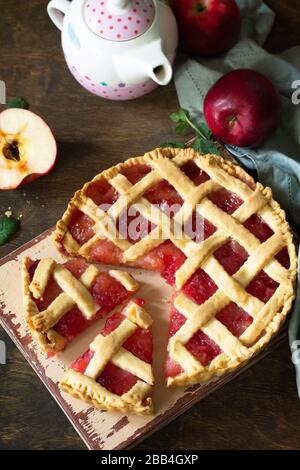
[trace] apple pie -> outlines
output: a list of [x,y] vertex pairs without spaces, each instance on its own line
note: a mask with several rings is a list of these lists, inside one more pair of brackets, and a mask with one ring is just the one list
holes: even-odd
[[294,298],[297,261],[292,235],[283,210],[273,198],[271,190],[256,182],[240,167],[217,156],[200,154],[192,149],[159,148],[140,157],[130,159],[101,173],[75,194],[61,220],[57,224],[53,240],[63,256],[83,258],[90,262],[141,268],[158,272],[166,282],[173,286],[172,304],[170,312],[168,348],[165,369],[168,386],[202,383],[233,370],[247,361],[265,346],[278,331],[290,310]]

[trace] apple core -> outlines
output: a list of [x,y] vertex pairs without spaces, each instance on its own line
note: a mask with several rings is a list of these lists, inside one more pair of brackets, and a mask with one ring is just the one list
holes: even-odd
[[15,140],[11,141],[13,142],[7,142],[3,147],[3,154],[6,159],[14,161],[20,161],[20,155],[18,142]]

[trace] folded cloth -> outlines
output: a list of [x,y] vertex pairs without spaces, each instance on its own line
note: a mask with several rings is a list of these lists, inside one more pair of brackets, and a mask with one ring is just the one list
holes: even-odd
[[[207,92],[220,76],[229,71],[239,68],[250,68],[263,73],[271,79],[281,94],[284,108],[282,123],[276,133],[259,149],[238,148],[228,145],[228,150],[235,155],[242,165],[250,170],[256,170],[261,183],[272,188],[274,196],[285,210],[292,226],[300,239],[300,102],[300,74],[300,47],[295,47],[279,55],[271,55],[261,47],[271,29],[276,15],[260,0],[237,0],[242,12],[242,37],[239,43],[227,53],[221,57],[209,59],[192,59],[185,56],[180,57],[175,72],[175,84],[181,108],[188,109],[195,119],[203,118],[203,101]],[[289,338],[291,350],[295,359],[299,356],[299,361],[294,360],[299,397],[300,399],[300,352],[296,352],[300,345],[300,277],[298,274],[298,292],[289,324]]]

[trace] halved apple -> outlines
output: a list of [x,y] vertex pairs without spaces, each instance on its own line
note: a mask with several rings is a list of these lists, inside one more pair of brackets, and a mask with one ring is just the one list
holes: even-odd
[[50,129],[43,119],[28,110],[15,108],[11,108],[3,111],[0,115],[0,189],[6,190],[13,189],[30,182],[49,172],[55,164],[57,153],[57,148],[55,139]]

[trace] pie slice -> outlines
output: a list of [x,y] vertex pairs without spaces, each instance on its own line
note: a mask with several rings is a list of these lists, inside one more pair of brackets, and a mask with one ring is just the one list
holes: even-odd
[[297,269],[297,259],[291,233],[283,211],[273,199],[271,190],[256,182],[239,167],[215,155],[201,155],[192,149],[157,149],[140,157],[134,158],[102,172],[75,194],[62,218],[57,224],[54,239],[57,247],[65,256],[79,256],[95,262],[132,266],[157,271],[173,288],[166,373],[167,383],[172,386],[206,382],[238,367],[263,348],[278,331],[290,310],[295,294],[295,281]]
[[143,307],[145,302],[141,299],[134,299],[128,303],[122,311],[115,313],[107,319],[104,327],[90,345],[88,350],[71,364],[60,383],[60,389],[100,409],[124,412],[134,412],[138,414],[150,414],[152,410],[152,402],[151,393],[153,384],[152,361],[153,346],[151,329],[152,319]]
[[139,285],[127,272],[112,270],[108,272],[100,271],[95,265],[86,263],[83,259],[75,258],[61,264],[49,258],[41,260],[33,260],[24,257],[22,271],[23,275],[24,297],[24,306],[26,319],[33,336],[40,346],[48,355],[52,355],[64,349],[68,343],[94,322],[128,299],[130,295],[138,289]]

